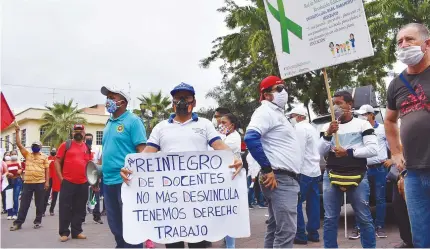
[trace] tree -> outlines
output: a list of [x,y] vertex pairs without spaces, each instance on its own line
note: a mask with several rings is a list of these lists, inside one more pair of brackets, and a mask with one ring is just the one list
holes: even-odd
[[[161,90],[157,93],[152,93],[148,96],[143,95],[139,98],[138,98],[141,102],[141,104],[144,108],[144,115],[143,117],[147,124],[147,132],[150,133],[155,125],[161,121],[168,118],[169,115],[172,111],[171,105],[172,103],[169,97],[163,96]],[[141,115],[141,111],[135,109],[134,113]]]
[[86,124],[87,122],[85,118],[78,116],[81,112],[77,107],[77,106],[73,104],[73,100],[71,100],[67,103],[54,103],[52,107],[46,106],[47,111],[42,115],[42,119],[46,122],[40,127],[45,131],[42,137],[41,136],[42,143],[49,141],[51,142],[51,146],[58,147],[61,143],[65,141],[71,137],[73,125],[78,124]]

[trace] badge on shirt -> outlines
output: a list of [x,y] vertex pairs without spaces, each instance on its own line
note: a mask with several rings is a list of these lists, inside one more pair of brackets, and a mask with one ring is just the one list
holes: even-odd
[[117,126],[116,130],[118,133],[122,133],[124,130],[124,126],[125,125],[121,124]]

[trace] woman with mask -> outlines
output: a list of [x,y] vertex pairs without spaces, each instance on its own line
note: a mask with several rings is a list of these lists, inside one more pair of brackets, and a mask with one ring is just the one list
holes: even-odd
[[[240,151],[241,153],[241,137],[239,133],[237,131],[239,124],[238,118],[234,115],[230,113],[224,115],[221,119],[221,123],[218,131],[226,137],[223,140],[226,145],[230,147],[234,154],[237,158],[241,158]],[[226,236],[225,238],[226,248],[235,248],[235,238],[229,237],[231,236]]]
[[[6,175],[7,177],[7,166],[6,162],[10,161],[10,152],[5,152],[3,156],[2,164],[2,181],[3,179],[3,175]],[[5,210],[6,206],[5,200],[6,201],[5,191],[3,191],[1,192],[2,198],[2,212],[0,213],[4,214],[7,213],[6,208]],[[6,170],[3,169],[4,167]]]
[[8,169],[8,177],[9,185],[7,189],[13,189],[13,208],[7,210],[8,214],[7,220],[16,220],[17,218],[19,203],[19,197],[22,187],[22,181],[21,177],[22,171],[21,165],[18,159],[18,155],[17,151],[11,151],[10,154],[10,161],[6,162]]

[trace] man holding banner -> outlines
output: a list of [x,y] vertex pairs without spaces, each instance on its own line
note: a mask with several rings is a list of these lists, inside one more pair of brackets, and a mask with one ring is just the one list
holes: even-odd
[[254,113],[252,117],[245,136],[245,142],[252,156],[258,163],[261,167],[260,182],[263,193],[269,204],[269,217],[264,245],[265,248],[292,248],[297,228],[297,210],[299,187],[297,174],[300,172],[301,158],[301,151],[297,137],[294,129],[284,114],[284,110],[288,100],[288,94],[285,89],[284,83],[279,77],[273,76],[269,76],[262,81],[260,85],[260,100],[262,104]]
[[[378,148],[377,138],[372,127],[369,122],[359,119],[353,117],[352,112],[353,99],[351,94],[346,91],[339,91],[334,96],[334,107],[336,120],[324,126],[322,129],[324,133],[320,140],[319,151],[322,156],[326,156],[328,153],[326,170],[323,177],[323,200],[325,213],[324,218],[324,248],[337,248],[338,223],[343,199],[343,192],[346,192],[356,215],[357,222],[359,226],[361,234],[361,243],[364,248],[376,248],[376,243],[375,228],[370,210],[369,203],[370,188],[366,172],[367,161],[366,158],[377,156]],[[340,147],[336,146],[334,133],[338,134]]]
[[[385,126],[386,133],[394,162],[400,170],[406,169],[407,173],[405,177],[405,193],[412,232],[414,248],[430,248],[430,238],[429,234],[430,226],[430,184],[430,127],[429,123],[430,117],[430,31],[424,24],[412,23],[402,28],[397,35],[397,59],[409,66],[403,72],[390,83],[387,93],[387,110]],[[397,123],[399,118],[401,119],[400,134]]]
[[[204,151],[208,150],[208,144],[215,150],[231,150],[221,139],[218,132],[215,129],[211,121],[199,117],[192,111],[196,104],[195,91],[193,87],[185,83],[181,83],[172,90],[171,94],[173,98],[173,110],[176,112],[170,116],[168,120],[164,120],[155,126],[148,140],[144,153],[169,152]],[[236,169],[233,177],[240,173],[242,166],[241,158],[237,158],[231,167]],[[133,172],[125,167],[121,171],[121,176],[127,184],[130,180],[129,176]],[[195,243],[188,243],[188,248],[206,248],[206,242],[202,241]],[[166,248],[185,248],[185,242],[175,242],[177,243],[166,244]]]

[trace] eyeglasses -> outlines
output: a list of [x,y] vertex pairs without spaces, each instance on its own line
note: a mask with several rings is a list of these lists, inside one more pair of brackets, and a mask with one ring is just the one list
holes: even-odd
[[281,90],[283,90],[287,91],[287,87],[284,85],[278,85],[274,88],[269,88],[264,90],[266,91],[263,92],[271,93],[269,92],[273,92],[275,91],[279,93],[283,91]]

